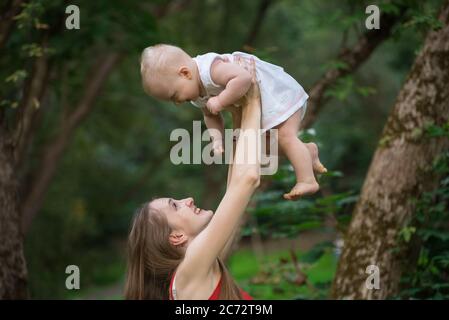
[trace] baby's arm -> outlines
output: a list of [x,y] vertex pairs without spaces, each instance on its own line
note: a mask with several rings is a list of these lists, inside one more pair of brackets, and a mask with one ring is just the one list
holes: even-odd
[[241,66],[218,59],[214,61],[211,67],[211,78],[215,83],[227,87],[218,96],[208,99],[207,106],[210,111],[215,114],[219,112],[226,106],[232,105],[245,95],[249,89],[251,84],[251,76],[249,72]]
[[220,113],[216,114],[212,114],[207,108],[202,108],[204,119],[205,124],[208,129],[217,129],[215,130],[209,130],[210,135],[212,140],[214,153],[217,154],[223,153],[224,149],[223,148],[224,126],[224,122],[222,117]]

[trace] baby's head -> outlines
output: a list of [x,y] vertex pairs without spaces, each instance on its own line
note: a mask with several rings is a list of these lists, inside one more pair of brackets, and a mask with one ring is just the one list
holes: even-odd
[[195,61],[182,49],[175,46],[164,44],[158,44],[144,49],[141,56],[141,66],[142,84],[146,93],[156,98],[177,103],[182,103],[187,101],[196,100],[200,94],[200,82]]

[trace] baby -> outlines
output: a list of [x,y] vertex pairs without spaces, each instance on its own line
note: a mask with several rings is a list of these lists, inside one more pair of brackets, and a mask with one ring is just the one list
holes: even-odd
[[298,83],[280,67],[261,60],[252,55],[241,52],[226,54],[207,53],[193,58],[180,48],[171,45],[159,44],[144,49],[141,58],[141,68],[142,82],[145,92],[154,97],[179,104],[188,101],[203,111],[204,121],[208,129],[213,129],[211,135],[214,152],[223,153],[223,144],[222,140],[224,129],[223,119],[220,113],[225,107],[235,104],[245,95],[251,85],[251,74],[242,66],[237,63],[239,59],[255,59],[256,75],[261,93],[262,119],[261,128],[265,131],[273,128],[278,129],[278,139],[280,147],[291,163],[295,171],[297,183],[289,193],[284,194],[284,199],[295,200],[302,196],[315,193],[320,189],[313,172],[323,173],[328,170],[319,162],[317,145],[313,143],[304,144],[297,136],[300,123],[304,116],[307,105],[308,95]]

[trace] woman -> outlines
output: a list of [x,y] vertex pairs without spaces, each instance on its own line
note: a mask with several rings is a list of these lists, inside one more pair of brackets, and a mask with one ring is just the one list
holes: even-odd
[[177,200],[169,198],[158,198],[146,204],[136,213],[129,236],[129,248],[128,267],[125,291],[125,298],[131,299],[252,299],[249,295],[239,288],[227,270],[222,260],[233,239],[233,235],[246,208],[260,180],[259,156],[260,136],[259,131],[261,118],[259,89],[255,79],[254,60],[249,67],[253,75],[253,85],[246,97],[245,105],[241,109],[241,130],[235,148],[233,164],[229,165],[227,190],[215,213],[211,211],[197,208],[192,198]]

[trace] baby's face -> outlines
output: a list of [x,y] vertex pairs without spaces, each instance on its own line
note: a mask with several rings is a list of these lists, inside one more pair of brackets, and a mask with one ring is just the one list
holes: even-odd
[[171,89],[170,98],[169,100],[177,104],[178,104],[198,99],[200,93],[199,84],[195,76],[193,76],[190,78],[181,75],[177,77]]
[[199,97],[200,93],[200,86],[199,82],[195,73],[187,69],[182,72],[178,72],[161,79],[151,85],[151,95],[159,99],[167,101],[171,101],[176,104],[178,104],[190,101],[195,100]]

